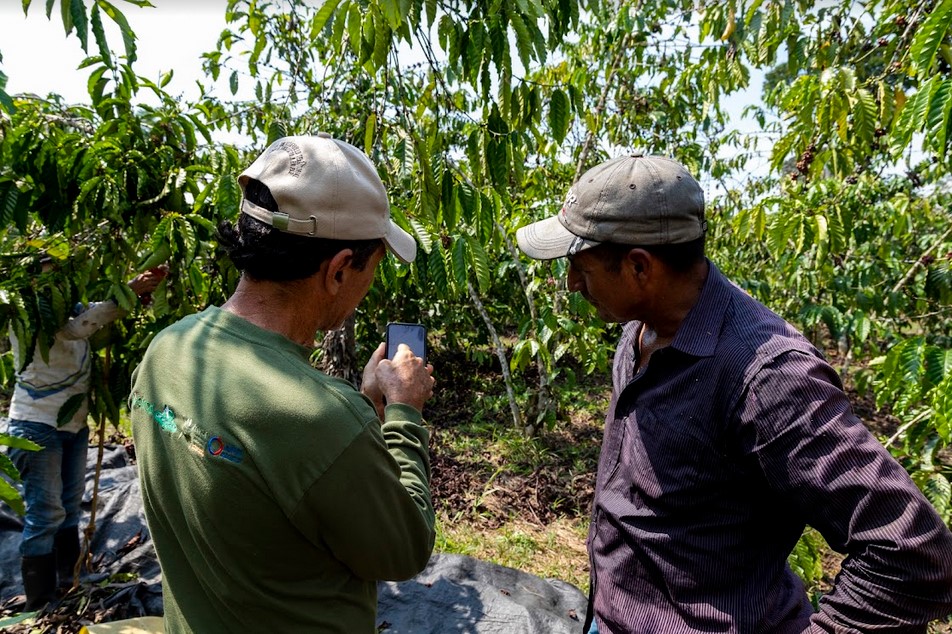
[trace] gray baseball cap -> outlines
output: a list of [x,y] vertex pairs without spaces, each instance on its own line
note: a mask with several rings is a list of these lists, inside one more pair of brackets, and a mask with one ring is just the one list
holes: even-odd
[[313,136],[289,136],[276,140],[238,177],[243,192],[250,178],[267,185],[277,205],[279,212],[272,212],[243,198],[241,205],[242,212],[282,231],[297,235],[343,240],[360,240],[380,238],[402,262],[413,262],[416,254],[416,241],[392,221],[386,189],[369,158],[355,146],[321,132]]
[[521,250],[530,258],[546,260],[569,256],[604,242],[643,246],[682,243],[697,239],[704,235],[707,224],[704,218],[704,196],[700,185],[682,165],[666,157],[632,154],[603,162],[590,169],[570,188],[562,208],[557,215],[517,229],[517,241]]

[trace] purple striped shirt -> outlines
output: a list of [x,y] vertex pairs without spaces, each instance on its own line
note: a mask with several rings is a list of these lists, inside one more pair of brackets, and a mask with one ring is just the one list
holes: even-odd
[[[613,388],[598,470],[589,542],[594,610],[600,634],[620,633],[769,632],[925,632],[927,622],[952,613],[952,534],[906,473],[854,414],[835,371],[799,332],[733,284],[712,265],[699,299],[680,327],[671,345],[652,354],[646,369],[635,377],[637,321],[626,324],[614,359]],[[822,598],[816,615],[800,581],[787,565],[787,558],[807,524],[817,529],[833,549],[847,555],[832,590]]]

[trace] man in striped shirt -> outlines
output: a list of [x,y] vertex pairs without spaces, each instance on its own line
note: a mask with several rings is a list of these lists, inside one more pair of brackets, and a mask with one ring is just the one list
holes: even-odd
[[[665,157],[633,155],[607,161],[589,170],[570,191],[559,215],[521,228],[516,235],[522,252],[535,259],[569,258],[568,286],[591,302],[603,320],[625,324],[614,361],[613,388],[598,469],[588,545],[591,562],[591,596],[585,632],[611,633],[776,632],[925,632],[928,622],[952,613],[952,534],[906,473],[854,414],[836,373],[801,333],[726,279],[704,255],[706,226],[703,191],[683,166]],[[846,555],[832,590],[821,598],[817,612],[786,560],[807,524],[818,530],[833,549]]]

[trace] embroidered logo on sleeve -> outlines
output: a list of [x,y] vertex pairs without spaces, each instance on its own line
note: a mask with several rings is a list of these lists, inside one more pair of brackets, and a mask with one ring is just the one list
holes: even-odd
[[212,435],[205,431],[190,418],[185,418],[177,421],[175,411],[167,405],[160,408],[134,393],[130,398],[131,409],[140,409],[148,414],[159,426],[163,431],[175,438],[181,438],[187,442],[190,450],[197,454],[211,458],[220,458],[237,464],[243,461],[244,453],[241,447],[219,435]]

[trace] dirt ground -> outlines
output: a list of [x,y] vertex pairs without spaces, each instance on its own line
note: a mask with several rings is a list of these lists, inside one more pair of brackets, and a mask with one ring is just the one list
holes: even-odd
[[[545,552],[534,551],[530,558],[551,557],[551,570],[576,570],[577,576],[553,574],[581,586],[587,575],[588,562],[583,537],[592,500],[596,465],[602,430],[601,412],[607,404],[608,392],[596,381],[592,381],[588,407],[567,414],[567,419],[535,440],[524,455],[514,455],[511,445],[501,452],[483,437],[466,444],[460,436],[469,432],[474,392],[494,378],[469,375],[463,367],[442,376],[442,385],[454,385],[426,414],[431,426],[432,494],[440,518],[458,535],[465,534],[477,542],[497,542],[501,531],[529,536],[533,541],[546,541]],[[99,622],[135,616],[109,600],[128,580],[118,580],[98,588],[86,588],[65,598],[58,607],[32,626],[13,626],[3,630],[16,634],[38,632],[76,633],[79,621]],[[897,420],[874,406],[872,398],[849,391],[856,412],[879,438],[891,435],[897,427]],[[824,556],[824,587],[832,583],[841,558],[831,551]],[[12,602],[0,607],[0,618],[13,614],[22,606]],[[930,632],[952,634],[952,624],[935,624]],[[130,440],[115,436],[109,440],[131,445]],[[512,547],[511,540],[499,548]],[[493,558],[493,551],[487,551],[486,558]],[[528,570],[542,575],[542,570]]]

